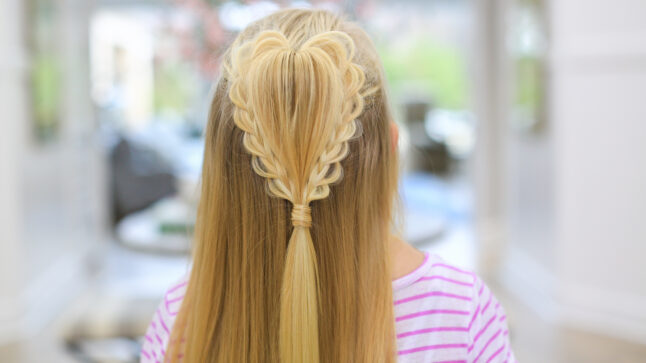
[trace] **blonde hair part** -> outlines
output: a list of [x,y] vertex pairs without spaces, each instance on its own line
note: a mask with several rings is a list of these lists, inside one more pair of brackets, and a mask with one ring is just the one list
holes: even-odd
[[[339,362],[395,362],[391,291],[388,270],[388,228],[396,180],[395,157],[388,146],[388,113],[379,64],[371,44],[358,51],[356,40],[368,40],[358,29],[325,11],[287,10],[261,20],[241,34],[225,56],[222,77],[212,105],[204,164],[202,193],[196,226],[194,264],[186,296],[174,327],[167,361],[174,362],[180,357],[191,362],[277,362],[286,363],[330,361]],[[248,154],[248,167],[264,185],[266,201],[259,195],[260,185],[245,170],[238,149]],[[279,222],[281,214],[286,216],[289,208],[291,229]],[[235,209],[225,216],[223,208]],[[234,145],[239,137],[241,149]]]

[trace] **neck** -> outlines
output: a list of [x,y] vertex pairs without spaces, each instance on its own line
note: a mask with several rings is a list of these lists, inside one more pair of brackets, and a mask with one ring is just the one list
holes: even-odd
[[391,236],[391,249],[390,253],[391,261],[391,279],[396,279],[406,275],[413,271],[423,263],[425,257],[423,253],[401,239],[395,236]]

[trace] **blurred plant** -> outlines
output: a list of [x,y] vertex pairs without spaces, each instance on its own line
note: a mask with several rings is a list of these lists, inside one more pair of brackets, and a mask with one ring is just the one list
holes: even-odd
[[539,117],[540,108],[543,104],[544,86],[542,70],[543,65],[542,60],[539,56],[527,55],[523,55],[515,60],[516,74],[516,84],[515,103],[518,108],[523,110],[526,117]]
[[58,125],[58,121],[60,97],[58,92],[61,83],[59,71],[59,65],[55,58],[52,54],[36,54],[33,62],[32,79],[32,90],[33,116],[35,121],[36,135],[39,140],[43,141],[54,138]]
[[466,108],[467,81],[462,57],[455,47],[437,41],[429,35],[415,37],[409,42],[403,45],[397,42],[391,42],[379,45],[378,50],[382,58],[386,75],[394,92],[399,93],[406,84],[411,82],[422,86],[423,90],[431,95],[435,107],[456,110]]
[[170,11],[164,13],[158,32],[154,63],[154,113],[166,119],[185,119],[191,117],[190,113],[196,111],[200,106],[199,96],[202,92],[200,88],[207,88],[216,76],[219,68],[219,56],[232,36],[224,30],[220,22],[217,5],[221,2],[210,0],[174,0]]
[[29,35],[29,42],[32,54],[31,83],[31,94],[33,125],[35,137],[41,142],[45,142],[55,138],[59,124],[59,113],[61,80],[60,65],[57,59],[55,31],[57,17],[56,4],[42,0],[31,0],[28,4],[29,11],[28,15],[33,26]]
[[513,62],[515,75],[514,94],[514,114],[511,121],[515,128],[528,131],[539,132],[546,127],[545,95],[546,89],[545,60],[548,43],[544,17],[545,5],[542,0],[516,0],[512,9],[510,39],[509,39],[511,55]]
[[155,88],[154,97],[154,109],[156,114],[167,115],[173,117],[192,106],[192,101],[197,95],[197,90],[195,89],[196,77],[186,65],[178,62],[160,62],[155,66],[154,75]]
[[219,64],[218,56],[226,45],[232,35],[226,32],[221,25],[219,18],[217,5],[221,5],[222,1],[210,0],[173,0],[177,7],[189,14],[191,21],[191,26],[174,30],[176,34],[182,41],[182,55],[190,60],[195,60],[199,66],[200,70],[206,77],[210,78],[214,76],[217,71]]

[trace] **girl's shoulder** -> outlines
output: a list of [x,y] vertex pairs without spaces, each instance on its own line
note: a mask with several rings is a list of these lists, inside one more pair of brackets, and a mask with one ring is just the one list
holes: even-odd
[[514,358],[508,338],[508,330],[505,311],[487,285],[473,272],[446,262],[437,255],[427,254],[423,264],[410,274],[393,282],[394,310],[399,360],[403,362],[427,360],[444,361],[466,361],[513,362]]
[[393,281],[393,289],[395,294],[401,291],[411,288],[419,288],[428,285],[432,285],[435,287],[442,287],[451,290],[464,290],[464,288],[474,288],[477,282],[478,278],[475,273],[444,261],[441,257],[430,253],[425,253],[425,258],[421,265],[410,273]]

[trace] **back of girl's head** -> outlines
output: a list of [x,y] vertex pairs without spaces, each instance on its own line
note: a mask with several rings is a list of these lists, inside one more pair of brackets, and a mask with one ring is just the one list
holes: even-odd
[[179,355],[189,362],[386,362],[395,361],[391,285],[388,264],[388,250],[392,202],[396,186],[396,156],[390,142],[390,122],[380,62],[368,37],[355,25],[323,10],[284,10],[257,21],[242,31],[223,57],[223,71],[212,102],[207,130],[201,197],[196,225],[193,264],[188,289],[175,325],[167,357],[174,362]]

